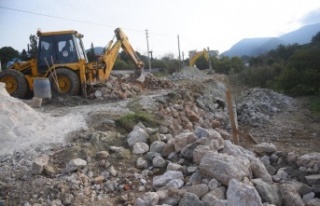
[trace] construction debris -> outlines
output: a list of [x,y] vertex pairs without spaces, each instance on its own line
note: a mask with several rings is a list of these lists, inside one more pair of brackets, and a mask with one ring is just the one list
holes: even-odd
[[[240,145],[235,145],[230,135],[231,127],[227,110],[217,109],[216,99],[225,99],[226,83],[221,76],[195,75],[199,71],[192,68],[181,71],[183,78],[176,80],[162,80],[150,75],[150,86],[144,87],[117,79],[92,92],[94,100],[87,105],[68,107],[46,105],[36,111],[18,100],[2,93],[0,102],[4,112],[0,113],[0,117],[8,116],[10,121],[2,123],[6,135],[1,135],[1,141],[16,146],[15,142],[10,141],[9,133],[14,133],[14,139],[20,143],[29,135],[30,139],[39,137],[43,138],[42,146],[47,145],[46,149],[36,148],[32,153],[28,150],[32,146],[12,148],[15,150],[1,150],[0,159],[0,204],[11,205],[134,205],[138,206],[151,205],[177,205],[181,206],[194,205],[290,205],[293,200],[297,205],[317,205],[319,201],[320,154],[315,151],[307,154],[284,153],[272,142],[251,143],[242,148],[243,140],[240,134]],[[153,120],[160,123],[156,126],[148,126],[142,122],[136,123],[132,130],[127,132],[115,124],[117,118],[139,112],[153,113]],[[122,101],[97,104],[95,100],[102,98],[110,99],[111,94]],[[19,134],[13,129],[8,129],[12,124],[19,128],[28,123],[29,127]],[[64,144],[50,145],[47,138],[64,141]],[[280,101],[284,104],[286,97],[271,101]],[[20,114],[29,116],[28,121],[19,116]],[[130,98],[132,92],[141,98]],[[80,127],[70,130],[73,123]],[[185,81],[189,77],[198,81]],[[44,112],[46,107],[51,109],[49,113]],[[251,134],[246,132],[235,131],[242,134]],[[151,85],[158,81],[158,87]],[[259,97],[265,91],[259,90]],[[257,96],[253,96],[256,101],[260,101]],[[51,130],[50,125],[54,125],[55,130]],[[245,107],[237,105],[238,110]],[[255,108],[253,102],[249,108]],[[270,103],[270,108],[277,107]],[[62,127],[62,123],[69,128]]]

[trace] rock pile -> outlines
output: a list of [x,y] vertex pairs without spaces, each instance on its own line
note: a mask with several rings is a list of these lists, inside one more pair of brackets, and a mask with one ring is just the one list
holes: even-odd
[[[158,127],[150,128],[140,123],[136,124],[130,133],[125,135],[110,131],[106,132],[88,130],[75,135],[67,147],[53,149],[50,153],[40,154],[31,162],[23,160],[24,153],[15,153],[12,157],[0,156],[0,204],[34,206],[57,205],[117,205],[130,206],[177,205],[181,206],[196,205],[202,206],[219,205],[223,206],[272,205],[286,206],[297,205],[315,206],[320,204],[320,153],[312,153],[298,156],[293,153],[285,154],[277,149],[273,143],[263,143],[254,145],[252,151],[233,144],[227,131],[228,120],[225,112],[215,107],[214,100],[224,95],[225,87],[221,84],[211,79],[201,83],[185,85],[163,96],[155,96],[153,104],[157,106],[156,111],[152,111],[162,124]],[[260,108],[268,108],[262,111],[271,112],[273,107],[280,108],[283,103],[278,104],[266,103]],[[128,87],[124,90],[119,83],[111,83],[113,88],[120,88],[122,92],[129,91]],[[216,85],[211,91],[206,85]],[[265,102],[271,102],[268,94]]]
[[[189,66],[185,66],[187,67],[183,67],[183,68],[180,72],[174,73],[169,77],[170,80],[177,81],[185,80],[196,81],[201,81],[204,79],[208,78],[208,75],[204,72],[196,68]],[[218,74],[217,76],[219,76]],[[213,71],[212,72],[213,74]]]
[[[290,162],[298,165],[301,172],[300,176],[294,175],[294,172],[287,167],[280,167],[288,159],[285,155],[278,151],[274,145],[269,143],[264,143],[254,146],[254,153],[239,146],[234,145],[228,140],[224,140],[219,132],[213,129],[205,129],[201,127],[197,127],[193,132],[185,131],[174,136],[165,143],[157,141],[151,143],[150,148],[155,148],[153,144],[160,145],[158,152],[151,150],[145,150],[144,157],[139,159],[137,162],[141,169],[141,161],[146,169],[155,170],[159,168],[163,170],[163,174],[152,177],[152,188],[156,191],[146,193],[136,200],[136,205],[191,205],[211,205],[264,205],[298,205],[316,205],[320,203],[320,199],[316,198],[319,194],[319,181],[320,179],[318,166],[320,159],[319,153],[313,153],[294,158],[292,156]],[[138,139],[133,145],[141,143]],[[157,164],[160,162],[165,162],[165,164]],[[300,183],[296,178],[301,178]],[[307,181],[303,181],[303,176]]]
[[118,99],[125,99],[136,96],[140,94],[145,90],[153,89],[165,89],[173,87],[173,83],[169,80],[157,78],[150,73],[145,73],[144,76],[145,80],[142,84],[131,77],[127,75],[123,75],[119,74],[116,76],[111,76],[108,82],[98,88],[93,88],[92,91],[89,91],[89,99],[96,99],[94,98],[101,99],[111,100]]
[[[94,156],[83,159],[79,158],[69,159],[63,168],[58,169],[52,164],[54,156],[42,156],[34,160],[30,172],[34,178],[31,185],[42,184],[41,191],[30,191],[30,196],[25,197],[25,202],[19,202],[29,205],[76,205],[80,204],[129,205],[143,206],[148,205],[177,205],[181,206],[194,205],[223,205],[227,206],[268,205],[305,205],[312,206],[319,205],[319,173],[320,153],[312,153],[298,157],[293,154],[287,156],[281,152],[271,143],[263,143],[255,146],[252,152],[236,145],[230,141],[223,139],[221,133],[212,128],[204,128],[197,126],[194,131],[185,130],[172,136],[167,128],[148,128],[139,122],[127,137],[127,140],[130,150],[121,147],[104,145],[110,149],[98,151]],[[114,157],[120,162],[130,159],[135,161],[135,167],[120,168],[118,163],[111,161]],[[154,136],[167,136],[165,140],[152,140]],[[103,136],[99,136],[100,141],[94,143],[99,145],[103,144]],[[11,184],[1,183],[3,191]],[[4,167],[0,167],[1,175],[5,172],[10,176]],[[295,171],[287,163],[297,166]],[[89,142],[93,142],[94,135],[91,135]]]
[[171,81],[166,79],[156,78],[153,74],[149,73],[146,73],[145,76],[145,80],[143,84],[144,89],[145,88],[152,89],[165,89],[172,88],[174,85]]
[[280,112],[283,108],[289,109],[293,109],[293,101],[290,97],[271,91],[273,90],[257,88],[253,88],[244,94],[240,103],[237,104],[237,108],[238,118],[239,122],[253,126],[260,126],[270,121],[270,116],[275,113]]

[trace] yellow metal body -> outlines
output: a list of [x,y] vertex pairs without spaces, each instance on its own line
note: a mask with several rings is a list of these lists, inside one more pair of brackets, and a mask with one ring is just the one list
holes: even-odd
[[[111,40],[106,47],[104,53],[98,62],[90,63],[85,59],[80,58],[79,61],[72,63],[65,63],[61,64],[53,62],[48,61],[48,70],[44,73],[40,73],[37,64],[37,57],[25,62],[18,63],[14,63],[9,69],[14,69],[19,71],[24,74],[29,86],[29,90],[33,91],[34,84],[33,82],[35,78],[42,77],[47,78],[53,73],[59,69],[64,68],[72,70],[78,75],[82,89],[82,93],[86,95],[86,86],[104,82],[108,79],[113,68],[121,47],[130,57],[138,70],[143,70],[144,64],[138,57],[135,52],[128,40],[128,38],[121,28],[117,28],[115,31],[116,41]],[[38,31],[37,34],[40,38],[43,36],[57,36],[67,34],[72,34],[81,39],[83,35],[74,30],[65,31],[43,32]],[[67,81],[63,78],[58,78],[58,83],[61,88],[67,90],[71,83]],[[2,80],[6,80],[5,83],[7,84],[11,83],[13,85],[6,85],[8,90],[8,86],[10,86],[12,93],[18,85],[18,83],[15,83],[14,79],[7,79],[3,78]]]
[[[208,52],[206,49],[203,49],[203,51],[197,52],[191,57],[190,57],[189,61],[189,65],[192,66],[194,66],[197,60],[198,59],[202,56],[204,56],[208,63],[210,63],[210,60]],[[209,66],[211,66],[210,64]]]

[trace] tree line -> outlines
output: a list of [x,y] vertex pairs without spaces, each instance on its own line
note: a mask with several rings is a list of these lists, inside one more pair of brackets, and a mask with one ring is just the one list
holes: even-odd
[[[236,78],[236,80],[253,87],[271,88],[271,89],[290,95],[311,95],[320,93],[320,31],[312,38],[310,43],[302,45],[297,44],[287,45],[280,45],[275,49],[255,57],[250,56],[234,57],[221,56],[217,57],[210,57],[211,65],[215,72],[230,75]],[[205,58],[201,57],[196,62],[197,67],[200,69],[208,68],[208,64]]]
[[310,43],[302,45],[294,44],[285,46],[281,45],[275,49],[256,57],[246,57],[249,66],[244,68],[241,72],[238,73],[239,80],[251,86],[267,87],[291,95],[305,95],[316,94],[320,92],[320,31],[312,38]]

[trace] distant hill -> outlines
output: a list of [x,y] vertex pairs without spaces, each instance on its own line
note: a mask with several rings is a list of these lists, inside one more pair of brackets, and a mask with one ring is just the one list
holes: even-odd
[[308,25],[301,28],[292,32],[285,34],[278,38],[284,41],[288,44],[298,43],[299,44],[304,44],[309,43],[314,35],[318,32],[320,32],[320,23],[315,24],[309,25]]
[[252,56],[256,56],[264,53],[276,48],[281,44],[285,45],[290,44],[298,43],[299,44],[305,44],[310,42],[312,38],[316,33],[320,31],[320,23],[308,25],[301,28],[292,32],[282,35],[279,37],[275,37],[253,38],[246,38],[241,40],[230,48],[228,51],[222,53],[222,55],[231,57],[232,56],[241,56],[245,55]]
[[255,56],[266,52],[277,47],[279,44],[283,44],[286,43],[277,38],[269,37],[265,37],[267,38],[249,38],[243,39],[234,45],[227,51],[223,53],[222,54],[222,55],[227,56],[241,56],[246,55],[251,56]]

